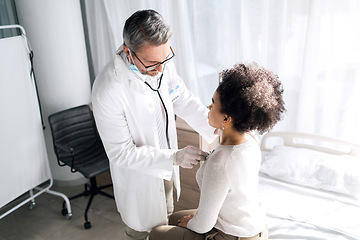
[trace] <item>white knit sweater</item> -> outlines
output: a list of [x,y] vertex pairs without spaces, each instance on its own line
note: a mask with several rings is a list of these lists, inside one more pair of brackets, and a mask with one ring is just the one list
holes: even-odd
[[258,195],[258,174],[261,162],[261,153],[258,144],[252,137],[248,136],[248,140],[240,145],[220,145],[215,150],[202,165],[196,174],[196,178],[201,192],[199,205],[196,215],[188,223],[187,227],[192,230],[199,233],[204,233],[209,231],[214,227],[228,234],[241,237],[248,237],[253,236],[262,231],[265,226],[265,213],[260,205]]

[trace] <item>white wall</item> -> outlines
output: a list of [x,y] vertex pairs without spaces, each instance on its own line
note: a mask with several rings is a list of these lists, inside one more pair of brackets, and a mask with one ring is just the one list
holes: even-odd
[[36,77],[43,113],[44,122],[46,127],[45,132],[45,138],[51,169],[55,184],[60,185],[72,185],[85,182],[85,178],[79,173],[71,173],[69,167],[59,167],[53,149],[51,133],[48,121],[48,116],[54,113],[64,109],[83,104],[90,104],[90,99],[91,91],[83,28],[80,5],[79,1],[69,0],[34,0],[30,1],[26,0],[15,0],[20,25],[24,27],[33,50],[34,54],[34,64]]

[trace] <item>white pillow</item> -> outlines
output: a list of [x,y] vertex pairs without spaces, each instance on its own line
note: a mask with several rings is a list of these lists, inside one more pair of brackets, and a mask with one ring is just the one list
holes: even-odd
[[346,155],[334,155],[308,149],[283,146],[276,146],[265,158],[265,160],[259,171],[273,177],[288,182],[300,185],[326,190],[358,197],[360,197],[360,159]]

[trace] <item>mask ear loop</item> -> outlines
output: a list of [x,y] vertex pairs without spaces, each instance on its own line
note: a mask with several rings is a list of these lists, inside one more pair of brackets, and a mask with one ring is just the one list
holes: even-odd
[[[129,54],[126,56],[131,58],[127,60],[130,62],[128,63],[135,65],[135,62],[132,56],[131,51],[129,48]],[[131,59],[132,63],[130,61]]]
[[130,54],[126,55],[126,60],[127,60],[129,64],[129,68],[134,71],[139,72],[140,72],[136,65],[135,66],[135,62],[132,56],[131,51],[129,48],[129,53]]

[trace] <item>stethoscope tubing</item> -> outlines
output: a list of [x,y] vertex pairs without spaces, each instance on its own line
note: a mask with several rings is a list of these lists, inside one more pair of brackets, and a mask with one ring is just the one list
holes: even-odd
[[148,84],[145,80],[144,82],[151,90],[157,92],[158,95],[164,109],[166,118],[166,137],[168,148],[169,149],[171,149],[170,144],[168,132],[169,120],[168,116],[168,112],[164,102],[160,94],[159,89],[160,89],[163,76],[163,72],[160,77],[159,84],[158,88],[156,89],[152,88],[149,83]]
[[[163,71],[162,73],[159,80],[159,84],[157,88],[157,89],[152,88],[148,82],[144,81],[145,84],[153,91],[157,92],[157,93],[159,97],[165,112],[166,120],[166,138],[168,149],[171,149],[170,144],[168,131],[169,121],[168,112],[164,102],[160,94],[159,90],[161,86],[163,75]],[[164,71],[165,69],[165,64],[163,70]],[[129,54],[131,58],[133,57]]]

